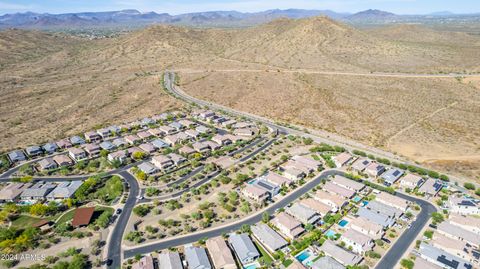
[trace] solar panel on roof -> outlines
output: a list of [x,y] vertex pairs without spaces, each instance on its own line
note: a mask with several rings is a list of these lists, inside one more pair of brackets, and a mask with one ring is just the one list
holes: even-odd
[[268,190],[272,190],[273,189],[272,186],[269,185],[262,181],[257,181],[257,184],[262,187]]
[[446,265],[452,268],[458,268],[459,264],[459,262],[455,260],[448,260],[445,255],[442,255],[437,257],[437,261],[441,262],[441,263]]
[[393,172],[394,177],[395,176],[399,175],[400,171],[397,170]]

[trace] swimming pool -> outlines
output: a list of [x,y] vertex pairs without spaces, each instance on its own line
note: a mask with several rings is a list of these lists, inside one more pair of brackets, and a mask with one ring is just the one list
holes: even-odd
[[345,227],[348,223],[348,221],[343,219],[343,220],[340,221],[339,224],[341,227]]
[[302,252],[297,256],[296,255],[296,259],[300,262],[302,262],[309,258],[311,256],[310,251],[306,250]]
[[367,204],[370,202],[366,201],[361,202],[363,203],[363,206],[369,205]]
[[330,230],[329,229],[326,233],[326,236],[329,237],[334,237],[336,233],[334,231]]
[[257,268],[257,264],[251,264],[245,267],[242,268],[246,269],[256,269]]
[[361,197],[357,196],[356,196],[353,198],[351,199],[356,203],[358,203],[361,199]]

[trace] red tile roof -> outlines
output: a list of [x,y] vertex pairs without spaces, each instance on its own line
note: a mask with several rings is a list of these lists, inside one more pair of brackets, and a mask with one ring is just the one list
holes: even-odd
[[95,210],[95,208],[93,207],[88,207],[84,208],[77,208],[75,211],[75,213],[72,222],[72,226],[75,227],[84,226],[89,224]]

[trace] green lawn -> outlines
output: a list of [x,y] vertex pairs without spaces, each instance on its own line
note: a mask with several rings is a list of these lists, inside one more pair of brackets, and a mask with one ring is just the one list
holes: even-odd
[[263,247],[255,241],[254,242],[254,243],[257,248],[260,252],[261,256],[264,257],[264,258],[266,262],[273,262],[272,258],[271,257]]
[[24,229],[23,228],[31,227],[34,224],[43,219],[41,218],[25,215],[20,215],[19,217],[12,221],[12,227]]

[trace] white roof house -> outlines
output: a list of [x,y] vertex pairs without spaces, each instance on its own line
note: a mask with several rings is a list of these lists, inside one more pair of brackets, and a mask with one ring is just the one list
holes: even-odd
[[353,159],[353,156],[347,152],[343,152],[336,156],[332,157],[332,159],[334,162],[337,168],[339,168],[345,165]]
[[230,234],[228,241],[232,247],[237,257],[242,264],[247,264],[252,262],[261,256],[253,243],[247,234],[243,233],[244,234],[238,234],[232,233],[234,234]]
[[361,262],[362,261],[362,257],[348,251],[336,245],[331,241],[330,240],[326,240],[322,246],[320,247],[320,251],[324,251],[325,255],[333,258],[345,266],[350,265],[355,265]]
[[158,255],[158,261],[159,269],[183,269],[183,266],[179,255],[178,252],[163,252]]
[[358,254],[362,255],[367,251],[372,249],[374,244],[373,243],[373,239],[370,237],[364,234],[353,229],[349,229],[344,233],[343,233],[340,240],[345,243],[346,247],[349,248],[351,247],[352,251]]
[[83,183],[82,181],[72,181],[70,182],[62,182],[57,185],[56,188],[51,191],[46,197],[49,200],[72,198],[78,189]]
[[298,202],[296,202],[286,209],[285,212],[303,223],[307,224],[308,223],[313,224],[317,222],[320,218],[320,215],[314,210],[310,208],[305,206]]
[[206,252],[204,248],[189,246],[185,248],[185,256],[187,264],[189,269],[212,269],[212,267],[210,263]]

